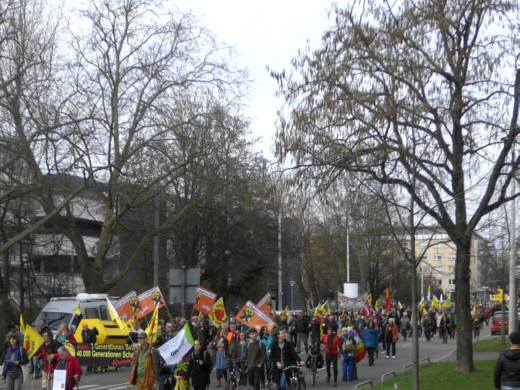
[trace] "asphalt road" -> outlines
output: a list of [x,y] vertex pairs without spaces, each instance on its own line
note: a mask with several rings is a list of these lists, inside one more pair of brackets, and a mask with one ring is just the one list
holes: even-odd
[[[357,364],[358,376],[360,380],[352,382],[342,382],[341,379],[342,374],[341,367],[338,367],[338,388],[345,389],[353,389],[354,385],[362,381],[369,379],[374,380],[374,385],[379,383],[382,374],[387,372],[394,371],[397,373],[402,372],[404,368],[412,362],[412,347],[411,338],[404,342],[401,338],[397,343],[396,352],[396,359],[386,359],[385,354],[380,352],[379,359],[376,359],[374,366],[369,367],[367,357]],[[123,367],[117,372],[100,373],[81,376],[80,390],[120,390],[126,388],[126,380],[130,369]],[[454,359],[456,344],[455,340],[448,340],[448,344],[442,344],[442,340],[437,337],[427,344],[423,336],[420,340],[420,360],[428,358],[433,362],[436,362]],[[326,383],[326,373],[324,369],[319,371],[315,387],[321,390],[333,389],[332,383]],[[41,380],[36,380],[30,379],[23,385],[23,389],[37,390],[41,390]],[[481,330],[481,340],[487,339],[501,336],[490,336],[489,327],[484,326]],[[307,383],[307,388],[311,390],[310,381],[310,376],[307,369],[304,369]],[[215,375],[213,370],[210,390],[214,390],[216,382]],[[5,383],[0,383],[0,390],[5,389]]]

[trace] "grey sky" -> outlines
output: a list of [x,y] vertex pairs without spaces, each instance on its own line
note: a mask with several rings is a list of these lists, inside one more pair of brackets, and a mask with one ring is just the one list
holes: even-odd
[[281,105],[281,101],[275,97],[276,85],[267,72],[266,65],[276,70],[288,69],[292,58],[297,54],[298,49],[303,49],[309,39],[312,48],[317,46],[323,33],[330,24],[327,14],[331,7],[331,0],[265,0],[261,2],[238,0],[176,0],[175,5],[184,12],[190,10],[203,25],[214,33],[217,39],[232,46],[237,50],[239,65],[248,69],[252,85],[248,101],[246,114],[251,120],[251,129],[254,136],[263,138],[255,146],[255,150],[260,151],[269,159],[273,159],[273,154],[276,111]]

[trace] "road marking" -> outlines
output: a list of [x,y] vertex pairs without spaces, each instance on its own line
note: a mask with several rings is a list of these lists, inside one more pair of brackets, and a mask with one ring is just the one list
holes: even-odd
[[[126,387],[126,383],[120,383],[118,384],[114,384],[97,387],[94,389],[98,390],[105,389],[111,389],[109,390],[116,389],[121,389]],[[81,386],[81,388],[85,387],[86,386]]]
[[95,387],[99,386],[96,384],[93,384],[89,385],[82,385],[81,388],[83,389],[88,388]]
[[407,344],[403,344],[402,347],[406,347],[412,345],[412,343],[405,343]]

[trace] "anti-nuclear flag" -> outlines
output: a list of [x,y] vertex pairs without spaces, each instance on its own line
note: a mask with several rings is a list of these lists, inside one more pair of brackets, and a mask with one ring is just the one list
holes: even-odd
[[235,318],[240,322],[249,327],[254,327],[259,326],[261,327],[266,326],[269,333],[276,325],[272,319],[263,312],[251,301],[247,301],[246,303],[238,313]]
[[20,332],[23,333],[25,332],[25,326],[23,318],[23,316],[20,312]]
[[431,307],[432,309],[436,309],[439,304],[438,300],[436,296],[433,296],[432,299],[431,303]]
[[[24,329],[22,333],[24,334],[24,347],[27,352],[29,360],[39,351],[41,346],[43,345],[44,341],[43,337],[28,324],[24,324]],[[20,323],[23,324],[23,318],[20,314]]]
[[220,327],[222,322],[227,318],[226,310],[225,309],[224,302],[222,297],[220,297],[213,305],[210,313],[209,316],[210,321],[213,323],[216,328]]
[[158,348],[159,353],[164,360],[167,365],[174,365],[181,361],[184,355],[190,351],[194,343],[194,340],[191,333],[188,322],[186,323],[181,331],[173,338],[168,341]]
[[106,301],[107,299],[107,305],[110,317],[111,317],[112,321],[115,321],[118,326],[120,330],[127,334],[131,331],[130,330],[126,322],[123,321],[118,312],[115,308],[111,301],[110,301],[107,296]]
[[148,324],[146,329],[145,330],[148,340],[148,342],[152,345],[154,344],[157,338],[158,330],[158,324],[159,318],[158,314],[159,310],[159,305],[157,305]]
[[217,294],[203,287],[197,287],[194,305],[193,309],[207,314],[211,314],[211,309],[217,298]]
[[256,306],[266,314],[269,316],[272,310],[272,298],[270,293],[268,291],[261,299],[257,304]]
[[159,287],[156,286],[142,293],[138,296],[132,299],[130,303],[135,302],[135,299],[137,299],[137,303],[139,310],[134,314],[139,318],[143,318],[154,311],[157,306],[161,308],[166,306],[166,303]]

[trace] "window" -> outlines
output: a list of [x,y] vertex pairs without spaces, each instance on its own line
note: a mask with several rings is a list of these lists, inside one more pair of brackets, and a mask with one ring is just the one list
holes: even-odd
[[448,269],[449,269],[449,273],[454,273],[455,271],[455,266],[449,266]]
[[85,309],[85,318],[88,319],[98,319],[99,317],[98,309],[96,308],[89,308]]
[[455,280],[454,279],[450,279],[449,282],[450,285],[455,285]]
[[428,267],[426,266],[422,266],[421,269],[421,273],[427,273],[428,269]]
[[101,305],[100,308],[100,319],[102,320],[106,320],[110,321],[111,319],[109,316],[108,312],[107,307],[106,305]]
[[442,279],[438,279],[437,282],[437,283],[440,287],[442,284]]
[[442,261],[443,257],[442,254],[438,254],[438,253],[434,255],[434,259],[437,261]]
[[456,259],[456,253],[451,253],[449,254],[448,255],[448,260],[453,261],[457,260]]

